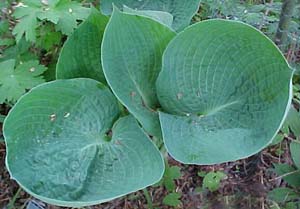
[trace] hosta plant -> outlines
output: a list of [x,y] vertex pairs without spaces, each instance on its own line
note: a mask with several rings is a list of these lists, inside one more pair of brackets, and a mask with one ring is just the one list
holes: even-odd
[[[115,8],[111,17],[106,26],[107,17],[94,13],[69,38],[61,53],[57,68],[57,76],[60,80],[40,85],[21,98],[10,112],[4,124],[4,132],[7,148],[7,167],[12,177],[29,193],[49,203],[67,206],[80,206],[101,203],[146,187],[159,181],[163,177],[164,167],[162,156],[150,139],[149,135],[164,141],[166,149],[174,159],[187,164],[213,164],[241,159],[256,153],[268,145],[282,124],[290,103],[292,71],[280,51],[265,35],[248,25],[239,22],[222,20],[209,20],[192,25],[177,34],[171,27],[140,11],[129,10],[122,12]],[[121,113],[122,105],[128,110],[129,115],[121,117]],[[108,86],[98,82],[105,77]]]
[[159,11],[159,15],[163,12],[171,15],[173,22],[171,25],[177,32],[183,29],[188,26],[193,16],[197,11],[199,7],[200,0],[191,0],[187,1],[177,0],[161,0],[157,1],[141,0],[100,0],[100,6],[101,12],[106,15],[112,14],[113,9],[113,5],[117,6],[125,11],[127,6],[133,9],[143,11]]

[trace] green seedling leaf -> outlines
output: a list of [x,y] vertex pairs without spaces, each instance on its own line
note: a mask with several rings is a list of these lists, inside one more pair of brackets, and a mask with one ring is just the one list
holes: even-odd
[[157,95],[163,110],[159,114],[166,149],[175,160],[188,164],[214,164],[241,159],[257,153],[271,142],[279,130],[286,115],[291,102],[291,82],[292,72],[280,50],[264,35],[254,28],[241,22],[224,20],[208,20],[192,25],[176,36],[170,43],[164,53],[162,69],[156,82]]
[[0,40],[0,46],[10,46],[15,44],[15,40],[11,38],[3,38],[1,39]]
[[200,171],[196,174],[200,177],[205,177],[207,173],[208,172],[202,171]]
[[278,144],[283,141],[284,137],[284,135],[280,133],[278,133],[274,138],[272,141],[273,142],[269,145],[274,145]]
[[19,21],[16,25],[13,30],[13,35],[17,36],[16,37],[16,41],[19,42],[23,36],[24,34],[27,41],[35,42],[36,38],[36,28],[38,27],[37,23],[37,14],[39,11],[41,4],[39,1],[33,2],[35,1],[29,0],[24,0],[23,2],[19,3],[18,8],[17,6],[13,15],[15,18],[19,19]]
[[[294,141],[290,144],[290,148],[291,156],[294,162],[296,167],[300,170],[300,141]],[[300,182],[300,179],[299,180]]]
[[43,83],[44,81],[43,77],[40,75],[48,69],[42,65],[39,65],[38,61],[28,61],[16,66],[15,60],[11,59],[0,63],[0,103],[4,103],[5,101],[10,102],[16,102],[19,98],[21,96],[28,90],[39,84]]
[[181,194],[177,193],[173,192],[175,193],[171,193],[165,196],[163,200],[163,204],[170,206],[176,207],[177,206],[182,203],[181,202],[180,200],[179,200],[181,196]]
[[38,20],[46,20],[56,24],[57,30],[62,31],[63,34],[70,35],[77,26],[77,20],[84,20],[88,16],[90,12],[89,8],[82,7],[80,3],[69,0],[56,0],[46,1],[26,0],[22,0],[17,6],[13,16],[19,20],[18,24],[14,27],[13,33],[16,37],[17,43],[21,39],[24,34],[27,41],[36,42],[36,29],[38,26]]
[[[9,21],[5,19],[2,18],[0,22],[0,46],[4,46],[7,47],[15,44],[15,39],[13,38],[9,29]],[[0,57],[2,54],[0,50],[0,52]]]
[[164,175],[164,179],[163,181],[166,188],[169,192],[170,192],[174,191],[176,186],[174,182],[174,180],[179,178],[181,177],[180,168],[181,167],[175,166],[170,166],[172,167],[166,166],[165,174]]
[[119,100],[138,120],[149,134],[160,137],[161,134],[158,116],[156,109],[159,105],[156,95],[155,86],[155,82],[161,67],[161,59],[164,49],[171,39],[175,36],[175,32],[171,31],[168,27],[161,24],[147,17],[123,13],[115,9],[105,31],[101,51],[103,70],[108,83]]
[[47,203],[61,206],[78,207],[102,203],[135,191],[142,189],[159,181],[162,177],[164,170],[164,163],[160,153],[132,116],[127,116],[119,119],[115,122],[120,113],[117,100],[106,86],[94,80],[85,78],[59,80],[40,85],[32,89],[29,93],[22,97],[9,113],[4,123],[4,134],[7,151],[6,164],[11,177],[17,181],[23,189],[35,197]]
[[84,20],[88,17],[90,13],[90,9],[85,7],[82,7],[80,3],[78,2],[73,1],[69,0],[54,0],[58,3],[54,4],[49,4],[49,8],[53,10],[54,12],[45,13],[43,12],[39,13],[39,18],[42,20],[46,19],[47,20],[54,23],[56,27],[56,29],[60,31],[64,34],[66,35],[70,35],[77,26],[77,20]]
[[4,35],[5,34],[9,31],[9,24],[8,20],[1,20],[0,25],[0,36]]
[[169,0],[151,1],[143,0],[139,1],[133,0],[100,0],[100,6],[101,12],[106,15],[111,15],[113,8],[113,4],[119,8],[122,9],[124,5],[137,10],[150,10],[166,12],[170,13],[174,17],[172,26],[176,31],[180,31],[190,24],[191,19],[198,10],[200,2],[199,0],[191,0],[187,1],[175,0]]
[[197,186],[199,187],[196,187],[194,191],[196,194],[200,194],[204,192],[204,191],[203,187]]
[[203,180],[203,186],[204,188],[208,188],[211,192],[217,191],[219,189],[221,180],[225,179],[227,177],[225,173],[218,171],[216,172],[210,172],[206,174]]
[[280,147],[275,150],[275,154],[278,156],[280,156],[284,154],[284,150]]
[[16,61],[16,63],[21,63],[32,60],[38,60],[38,56],[36,55],[30,50],[31,44],[24,39],[26,38],[22,38],[17,44],[9,47],[4,50],[3,54],[1,54],[0,58],[0,62],[5,61],[11,59],[15,59]]
[[291,106],[286,119],[284,125],[283,123],[283,128],[287,128],[289,127],[296,137],[299,137],[300,135],[300,114],[291,104]]
[[300,187],[300,170],[298,170],[291,166],[287,164],[274,164],[274,169],[275,173],[279,176],[282,176],[283,180],[285,181],[291,186],[296,187],[294,188]]
[[278,203],[283,203],[285,202],[294,200],[299,198],[299,194],[297,193],[293,190],[289,188],[283,187],[278,188],[274,189],[269,192],[268,193],[268,199],[272,200]]
[[281,208],[283,209],[298,209],[300,207],[300,203],[298,202],[287,202],[284,206],[284,207]]
[[64,45],[61,52],[57,65],[56,76],[58,79],[62,79],[82,77],[92,78],[100,81],[106,83],[102,69],[100,53],[101,53],[101,44],[104,31],[106,25],[108,21],[108,17],[101,14],[95,9],[93,7],[91,14],[86,21],[81,24],[68,39]]
[[42,48],[48,51],[55,46],[59,46],[62,38],[63,37],[61,33],[62,32],[55,31],[54,26],[50,23],[46,24],[41,27],[38,29],[38,33],[36,43],[37,46]]

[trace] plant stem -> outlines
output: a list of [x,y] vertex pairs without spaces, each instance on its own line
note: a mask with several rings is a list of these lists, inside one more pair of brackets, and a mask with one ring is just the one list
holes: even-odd
[[293,13],[294,8],[295,6],[296,0],[284,0],[282,6],[279,23],[275,38],[275,42],[277,45],[281,45],[286,41],[287,37],[287,33],[291,20]]
[[151,197],[148,190],[147,189],[146,187],[144,190],[143,188],[144,195],[147,201],[148,209],[153,209],[153,205]]
[[9,203],[7,207],[7,209],[13,209],[14,207],[14,203],[15,205],[16,200],[19,196],[19,195],[22,190],[23,189],[19,188]]

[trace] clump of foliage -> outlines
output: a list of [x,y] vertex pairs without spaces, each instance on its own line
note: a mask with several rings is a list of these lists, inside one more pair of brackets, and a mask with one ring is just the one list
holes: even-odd
[[[61,42],[65,35],[70,35],[77,26],[80,21],[85,20],[90,13],[91,9],[87,7],[83,7],[81,3],[68,0],[51,0],[39,1],[25,0],[16,3],[8,1],[3,2],[1,8],[3,8],[0,24],[0,62],[3,69],[2,74],[7,74],[2,76],[0,83],[2,86],[1,103],[13,105],[20,96],[31,88],[45,81],[51,80],[56,76],[53,76]],[[29,65],[36,65],[31,67],[36,68],[38,64],[40,69],[30,73],[26,68]],[[17,73],[15,77],[18,81],[7,79],[8,73],[12,74]],[[43,65],[48,64],[48,70],[38,62],[45,58]],[[13,67],[9,66],[13,59],[15,63]],[[11,72],[15,66],[15,72]],[[12,19],[14,22],[12,26]]]
[[47,68],[41,65],[39,65],[38,61],[29,61],[19,64],[15,69],[15,60],[11,59],[0,63],[0,81],[1,85],[0,94],[0,103],[5,103],[3,102],[8,101],[15,102],[22,95],[28,90],[44,82],[44,79],[40,76]]
[[90,10],[86,7],[82,7],[80,3],[67,0],[45,0],[41,1],[31,0],[24,0],[18,4],[15,11],[13,15],[14,17],[19,19],[18,24],[14,28],[13,33],[16,37],[17,42],[25,35],[26,40],[34,42],[36,41],[36,29],[40,23],[39,21],[45,20],[51,22],[55,24],[56,30],[61,31],[63,34],[70,35],[77,26],[77,20],[84,20],[89,14]]
[[[12,32],[16,35],[17,47],[24,41],[46,43],[42,32],[38,41],[36,32],[49,30],[58,36],[43,48],[52,50],[53,43],[58,43],[62,38],[62,34],[69,35],[59,55],[56,70],[57,80],[32,87],[44,81],[41,75],[46,69],[37,62],[30,61],[25,62],[14,59],[4,60],[0,65],[6,68],[1,84],[6,84],[8,79],[15,78],[14,82],[20,86],[17,93],[3,97],[1,101],[16,101],[21,94],[32,88],[27,94],[20,98],[7,117],[4,124],[4,133],[7,150],[6,164],[11,176],[29,193],[46,202],[57,205],[77,207],[101,203],[147,187],[163,180],[164,185],[170,193],[164,199],[164,204],[176,206],[180,204],[180,193],[174,192],[174,179],[181,177],[177,167],[166,167],[163,157],[153,140],[160,146],[162,141],[168,153],[177,161],[187,164],[209,165],[241,159],[257,153],[271,143],[282,124],[290,106],[292,93],[291,80],[293,72],[279,49],[263,34],[249,25],[231,20],[208,20],[186,27],[199,5],[199,0],[186,5],[179,1],[163,1],[159,4],[127,1],[125,6],[119,1],[101,1],[103,14],[94,9],[82,8],[80,4],[65,0],[43,1],[39,2],[27,0],[17,6],[14,16],[21,20]],[[211,191],[217,190],[220,182],[226,175],[220,172],[212,172],[205,175],[204,186]],[[46,22],[45,30],[38,30],[41,22]],[[75,31],[77,20],[85,20]],[[113,11],[110,17],[103,15],[111,13],[111,7]],[[67,19],[72,23],[67,25]]]
[[294,164],[295,165],[281,164],[276,164],[274,165],[274,169],[275,173],[285,181],[290,186],[288,187],[279,187],[269,192],[268,197],[270,200],[274,201],[275,205],[274,207],[275,209],[277,204],[278,204],[284,208],[296,208],[300,206],[299,198],[300,196],[300,156],[300,141],[298,140],[294,140],[296,141],[291,142],[290,147],[291,156],[293,160]]
[[174,206],[179,206],[181,202],[179,199],[180,199],[181,195],[179,192],[176,192],[176,185],[174,182],[174,180],[179,179],[181,176],[180,168],[177,166],[169,166],[166,162],[166,165],[164,175],[162,181],[163,184],[169,193],[164,197],[163,202],[165,205]]
[[[200,10],[202,11],[196,16],[195,20],[200,20],[210,18],[223,18],[242,21],[247,23],[255,27],[264,32],[267,36],[276,41],[276,36],[278,29],[282,7],[284,1],[251,1],[253,0],[237,1],[202,0]],[[300,23],[300,4],[295,0],[291,0],[292,4],[292,14],[286,14],[285,17],[290,18],[288,30],[281,31],[286,34],[286,38],[284,40],[280,41],[279,46],[283,51],[287,53],[287,57],[289,60],[293,68],[297,69],[297,73],[300,69],[299,64],[295,63],[299,61],[299,57],[297,53],[296,47],[300,45],[299,33]]]
[[[290,150],[290,155],[292,160],[292,164],[282,163],[276,163],[273,170],[277,176],[274,180],[278,180],[283,179],[283,183],[281,187],[276,188],[272,190],[268,193],[268,198],[272,203],[271,208],[296,208],[300,206],[299,198],[300,194],[299,187],[300,189],[300,143],[299,139],[300,135],[300,114],[294,106],[291,106],[290,110],[284,123],[280,131],[273,142],[273,144],[277,144],[281,142],[284,138],[288,139],[290,142],[289,146]],[[294,104],[299,104],[299,85],[294,85],[294,95],[293,100]]]

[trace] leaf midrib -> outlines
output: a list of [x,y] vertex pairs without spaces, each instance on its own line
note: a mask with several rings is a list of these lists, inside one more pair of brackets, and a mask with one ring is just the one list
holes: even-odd
[[215,107],[214,108],[204,112],[205,113],[203,113],[200,115],[210,116],[215,114],[229,107],[238,103],[240,103],[240,101],[239,100],[235,100],[235,101],[230,102],[223,105],[222,105]]

